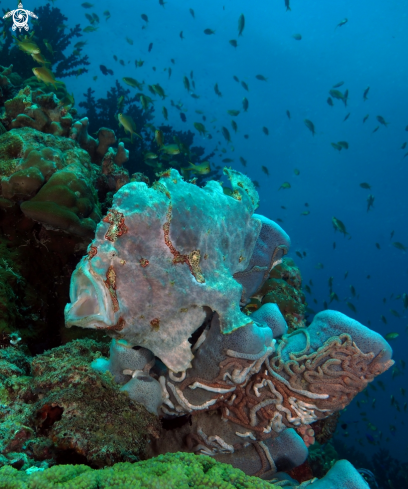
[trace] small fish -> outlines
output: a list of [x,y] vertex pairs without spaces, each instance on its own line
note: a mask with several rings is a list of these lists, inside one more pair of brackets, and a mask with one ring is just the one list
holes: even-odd
[[336,242],[333,242],[333,250],[336,249]]
[[301,172],[297,169],[294,169],[294,173],[297,177],[300,173]]
[[130,86],[139,90],[142,90],[143,88],[143,84],[139,82],[135,79],[130,77],[123,77],[122,79],[124,83],[125,83]]
[[32,57],[37,63],[44,64],[52,64],[44,58],[41,53],[36,54],[34,53],[30,55],[32,56]]
[[291,11],[290,2],[290,0],[285,0],[285,3],[286,11]]
[[161,151],[162,151],[166,154],[171,155],[175,155],[180,154],[180,149],[178,144],[169,144],[171,145],[166,145],[162,146]]
[[236,40],[230,40],[229,42],[235,49],[238,45],[238,44]]
[[92,13],[93,19],[97,24],[98,22],[99,24],[100,20],[97,14],[96,13]]
[[360,183],[360,187],[364,189],[371,189],[371,187],[368,183],[364,182],[362,183]]
[[222,133],[227,142],[231,142],[230,134],[227,128],[223,127],[221,128],[222,132]]
[[225,158],[221,161],[224,163],[232,163],[234,160],[230,158]]
[[348,94],[349,94],[348,89],[346,89],[343,96],[343,101],[345,106],[347,106]]
[[332,217],[332,221],[335,231],[337,231],[337,230],[345,236],[349,234],[347,231],[345,226],[342,221],[334,217]]
[[189,163],[190,166],[186,168],[182,168],[182,170],[191,172],[200,175],[204,175],[210,173],[211,169],[210,164],[210,162],[206,161],[198,164],[194,164],[190,162]]
[[302,254],[298,251],[295,252],[295,253],[299,258],[303,259]]
[[343,120],[343,122],[347,120],[349,117],[351,113],[348,113]]
[[151,51],[153,47],[153,43],[150,43],[148,47],[148,52],[152,52]]
[[304,122],[307,128],[311,131],[313,136],[315,135],[315,128],[313,122],[307,119],[305,119]]
[[306,211],[304,211],[300,214],[306,216],[310,214],[310,211],[308,210]]
[[329,91],[329,93],[332,98],[344,101],[344,95],[338,90],[333,90],[333,89]]
[[370,194],[367,199],[367,213],[372,207],[373,209],[373,204],[375,199],[373,195]]
[[268,176],[269,176],[269,171],[267,167],[265,166],[261,166],[262,171]]
[[402,243],[398,242],[392,242],[393,246],[402,251],[406,252],[407,250],[406,248]]
[[204,30],[204,34],[209,35],[211,35],[215,34],[215,31],[211,29],[208,28]]
[[387,320],[385,316],[383,315],[381,315],[380,318],[384,324],[387,324]]
[[298,41],[300,41],[302,39],[302,35],[298,33],[297,34],[293,34],[292,37],[293,38]]
[[148,17],[146,14],[141,14],[141,16],[142,20],[143,20],[147,23],[149,22]]
[[357,310],[355,306],[350,302],[346,302],[346,305],[355,313],[357,313]]
[[342,82],[339,82],[332,86],[334,87],[331,88],[338,88],[342,86],[343,84],[344,86],[344,81],[340,81]]
[[168,121],[168,112],[167,108],[163,106],[162,111],[163,115],[166,121],[167,119]]
[[367,87],[364,91],[363,95],[363,99],[364,101],[368,100],[368,97],[367,96],[370,89],[370,87]]
[[169,80],[172,74],[172,70],[170,66],[168,69],[168,76]]
[[324,268],[324,265],[321,263],[317,263],[317,265],[315,265],[315,269],[318,269],[319,270]]
[[407,144],[408,143],[404,142],[401,147],[401,149],[405,149]]
[[239,80],[237,76],[234,75],[233,78],[238,84],[240,80]]
[[379,115],[377,116],[376,117],[376,118],[380,124],[385,125],[383,126],[387,126],[389,123],[386,122],[384,118],[380,115]]
[[245,27],[245,19],[244,14],[241,14],[238,20],[238,36],[241,36]]
[[347,20],[349,19],[345,18],[344,19],[340,21],[340,23],[336,26],[335,30],[338,27],[340,27],[344,25],[349,21]]
[[132,39],[128,37],[125,38],[128,43],[128,44],[133,45],[134,44]]
[[193,18],[195,18],[195,13],[193,9],[191,8],[190,7],[189,11]]
[[234,121],[236,120],[231,120],[231,125],[235,133],[237,133],[238,127],[236,122]]
[[267,77],[266,79],[263,75],[259,74],[255,76],[255,78],[261,81],[267,81]]
[[395,310],[394,309],[390,309],[391,314],[396,317],[399,318],[401,317],[399,313]]
[[290,189],[291,187],[290,183],[289,182],[285,182],[279,187],[278,192],[281,189]]
[[37,44],[33,41],[30,40],[30,38],[26,39],[20,40],[14,36],[12,36],[15,41],[16,41],[19,48],[21,50],[27,54],[31,55],[34,54],[40,54],[40,49]]
[[247,164],[247,160],[246,160],[241,156],[239,157],[240,161],[245,168]]
[[332,141],[331,145],[333,148],[339,151],[343,150],[342,149],[342,146],[338,145],[340,144],[334,143]]
[[378,126],[371,132],[373,133],[377,132],[379,128],[379,126]]
[[404,309],[407,309],[408,307],[408,295],[407,293],[403,293],[402,296],[402,298]]
[[218,84],[217,82],[214,87],[214,90],[217,96],[221,97],[222,95],[222,94],[219,89]]
[[386,334],[385,337],[386,340],[391,340],[396,339],[399,335],[399,333],[393,332]]
[[168,3],[163,1],[164,0],[159,0],[159,5],[164,7],[165,3]]
[[32,69],[33,72],[37,79],[41,81],[47,85],[52,85],[56,88],[57,88],[57,84],[64,84],[63,82],[55,80],[55,76],[54,73],[47,68],[43,66],[44,67],[36,67]]
[[350,285],[350,290],[353,297],[357,296],[356,295],[356,292],[354,286],[352,285]]
[[328,97],[327,101],[328,105],[332,107],[334,106],[333,101],[331,97]]
[[157,145],[161,147],[162,146],[164,145],[164,136],[162,131],[160,130],[155,130],[155,140]]
[[376,242],[375,245],[377,248],[378,249],[380,250],[381,249],[380,244]]
[[180,31],[179,36],[182,40],[183,38],[184,40],[183,31]]
[[195,124],[194,122],[194,126],[199,133],[200,135],[204,135],[205,137],[206,132],[207,132],[203,124],[201,123],[196,122]]
[[246,82],[242,81],[241,80],[241,85],[245,90],[249,92],[249,88]]
[[150,152],[148,152],[144,154],[144,159],[147,160],[154,160],[158,158],[158,155],[156,153]]
[[234,116],[234,117],[239,115],[240,111],[236,110],[228,110],[227,113],[232,116]]
[[367,120],[369,116],[369,114],[368,114],[363,118],[363,122],[364,124]]
[[269,135],[269,131],[267,127],[263,126],[262,131],[263,131],[265,135]]
[[111,16],[111,15],[109,11],[107,10],[103,12],[103,14],[106,18],[106,22]]
[[183,122],[186,122],[187,120],[186,116],[184,112],[180,112],[180,117]]
[[337,144],[343,148],[345,149],[349,149],[349,145],[347,141],[338,141],[338,143]]
[[390,240],[393,238],[394,234],[394,229],[392,232],[391,230],[390,236]]
[[142,139],[140,135],[136,133],[136,126],[131,116],[128,116],[121,113],[119,113],[118,116],[119,125],[120,125],[124,128],[125,132],[126,133],[130,132],[131,136],[131,141],[133,144],[133,135],[135,135]]
[[87,27],[83,29],[83,32],[88,33],[94,32],[99,29],[96,27],[91,26],[87,26]]
[[84,8],[91,8],[95,5],[88,2],[85,2],[80,5]]
[[188,76],[184,76],[183,78],[183,82],[184,86],[187,91],[190,91],[190,83],[188,78],[186,77]]
[[248,100],[245,96],[242,101],[243,109],[246,112],[248,110],[249,104]]

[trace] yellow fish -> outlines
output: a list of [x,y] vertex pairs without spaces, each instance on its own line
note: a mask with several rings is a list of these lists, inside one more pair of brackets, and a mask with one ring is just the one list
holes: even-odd
[[136,126],[131,116],[126,116],[121,113],[118,114],[119,125],[123,126],[125,132],[129,132],[131,135],[131,143],[133,143],[133,135],[135,135],[142,139],[140,135],[136,133]]
[[15,41],[16,41],[19,48],[21,50],[26,53],[31,55],[34,54],[38,54],[40,53],[40,49],[37,44],[29,39],[24,39],[20,41],[20,40],[13,36],[12,36]]
[[168,145],[162,146],[162,151],[170,155],[176,155],[180,153],[180,150],[178,145],[176,144],[170,144],[172,145]]
[[199,175],[203,175],[207,174],[211,171],[210,162],[206,161],[204,162],[196,165],[196,164],[189,162],[190,166],[186,168],[182,168],[183,171],[187,171],[192,172]]
[[36,67],[32,69],[32,70],[37,79],[41,81],[47,85],[50,84],[57,88],[57,84],[63,84],[63,82],[55,80],[55,75],[48,68],[44,67]]
[[164,142],[164,138],[163,133],[161,130],[155,130],[155,140],[158,146],[163,146]]
[[52,64],[44,58],[41,53],[32,53],[31,55],[34,60],[38,63],[43,64]]

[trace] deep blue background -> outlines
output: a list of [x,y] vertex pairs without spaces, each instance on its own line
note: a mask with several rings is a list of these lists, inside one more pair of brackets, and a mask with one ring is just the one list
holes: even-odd
[[[308,296],[309,306],[318,312],[329,297],[328,278],[334,276],[333,289],[341,299],[330,306],[349,315],[382,334],[397,332],[401,335],[392,342],[398,369],[402,370],[398,359],[407,358],[407,312],[395,296],[408,291],[408,255],[391,245],[394,240],[408,246],[407,210],[408,157],[400,147],[408,138],[408,105],[407,101],[408,67],[406,62],[408,2],[399,0],[355,0],[332,2],[325,0],[291,0],[292,11],[286,12],[283,0],[205,0],[169,0],[163,9],[156,0],[95,1],[94,9],[82,9],[80,0],[54,2],[73,24],[89,25],[84,13],[96,12],[101,20],[98,32],[83,35],[88,42],[84,50],[91,59],[89,74],[64,80],[78,103],[89,85],[96,90],[96,98],[104,96],[115,80],[127,75],[149,84],[160,83],[169,96],[164,102],[157,100],[155,124],[163,124],[162,105],[169,109],[169,123],[179,130],[194,130],[193,122],[203,122],[195,110],[203,110],[208,119],[204,124],[214,138],[210,140],[197,135],[194,143],[211,150],[216,146],[227,149],[227,153],[211,163],[220,164],[223,157],[234,158],[232,166],[260,182],[261,207],[257,211],[273,219],[280,218],[293,243],[291,254],[301,269],[305,282],[313,281],[312,291],[318,305]],[[361,437],[365,452],[371,453],[378,448],[367,443],[365,433],[377,439],[380,430],[383,434],[380,444],[402,460],[407,459],[404,399],[399,389],[407,384],[404,373],[392,380],[391,371],[381,377],[387,386],[387,393],[370,391],[370,401],[361,408],[378,430],[372,432],[363,421],[349,425],[350,445]],[[332,108],[327,103],[328,91],[339,81],[345,82],[340,91],[349,90],[348,107],[336,99]],[[249,99],[249,110],[235,118],[240,132],[234,135],[227,109],[240,109],[243,96]],[[193,69],[198,100],[192,99],[183,86],[183,76],[188,76]],[[335,233],[331,221],[333,215],[345,223],[351,239]],[[361,417],[355,401],[341,418],[346,421],[358,421]],[[183,101],[188,123],[181,122],[178,111],[170,106],[170,99]],[[233,145],[227,145],[219,132],[221,126],[229,127]],[[329,143],[346,140],[351,147],[338,153]],[[238,16],[245,14],[246,24],[243,36],[238,38]],[[100,63],[114,70],[114,77],[104,77],[99,70]],[[389,125],[371,133],[378,125],[376,115],[382,115]],[[375,198],[374,209],[367,213],[366,199],[371,192]],[[314,137],[304,124],[304,118],[312,120],[317,130]],[[389,405],[391,393],[399,400],[402,413]],[[31,10],[46,3],[26,0],[24,7]],[[249,85],[249,93],[232,79],[234,74]],[[292,189],[277,191],[284,181],[291,182]],[[15,8],[15,0],[2,2],[2,7]],[[351,301],[357,308],[357,314],[351,311],[344,301]],[[142,68],[135,68],[134,59],[146,60]],[[356,288],[358,299],[350,297],[350,284]],[[114,54],[126,62],[125,68],[113,60]],[[267,83],[254,79],[257,73],[268,77]],[[306,251],[307,256],[300,261],[294,251]],[[218,98],[213,89],[215,82],[224,95]],[[373,190],[364,190],[358,185],[368,181]],[[202,31],[207,28],[215,29],[215,35],[207,36]],[[398,428],[395,437],[389,433],[390,423]],[[149,16],[148,28],[140,17],[143,12]],[[241,155],[249,162],[246,169],[238,161]],[[336,25],[344,18],[350,19],[347,24],[336,29]],[[107,8],[112,17],[106,22],[102,14]],[[369,86],[368,101],[363,102],[363,91]],[[229,41],[237,38],[239,46],[234,50]],[[311,215],[302,216],[307,201]],[[398,311],[402,318],[391,316],[390,308]],[[262,164],[269,169],[270,177],[261,172]],[[373,396],[377,398],[375,410],[370,408]],[[165,69],[169,67],[174,71],[170,80]],[[291,35],[302,34],[302,41],[296,41]],[[269,137],[262,132],[263,125],[269,128]],[[126,42],[125,36],[134,40],[133,47]],[[319,262],[324,264],[324,270],[314,268]],[[189,7],[195,10],[195,20],[189,12]],[[381,314],[387,318],[387,326],[380,319]],[[361,120],[367,113],[369,117],[364,125]],[[292,172],[296,168],[301,171],[298,177]],[[153,45],[152,52],[147,51],[150,41]],[[182,29],[185,39],[178,37]],[[342,121],[350,111],[349,120]]]

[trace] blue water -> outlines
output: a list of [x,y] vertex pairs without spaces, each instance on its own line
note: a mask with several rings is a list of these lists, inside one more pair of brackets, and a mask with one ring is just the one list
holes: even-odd
[[[54,2],[68,18],[68,25],[88,26],[84,13],[96,12],[101,20],[98,31],[82,36],[88,42],[84,49],[91,62],[88,74],[64,79],[78,104],[89,86],[94,89],[96,98],[105,96],[108,89],[125,76],[150,84],[160,83],[168,96],[163,102],[157,98],[154,126],[165,123],[161,110],[164,104],[169,112],[169,123],[177,130],[195,131],[194,145],[203,146],[210,152],[217,146],[228,151],[210,162],[220,166],[223,158],[234,158],[233,168],[245,172],[260,183],[261,204],[258,212],[280,222],[294,243],[290,253],[301,269],[305,283],[313,282],[312,296],[307,295],[309,306],[317,312],[329,298],[328,278],[333,275],[333,290],[340,298],[329,306],[343,312],[382,334],[398,332],[400,337],[392,342],[397,368],[402,370],[399,360],[407,358],[408,329],[407,312],[396,296],[408,291],[408,255],[392,245],[396,241],[408,246],[407,213],[408,156],[401,146],[408,138],[406,47],[408,43],[407,2],[396,0],[370,0],[331,2],[324,0],[290,0],[292,11],[285,11],[284,0],[247,2],[240,0],[168,0],[163,9],[157,0],[97,1],[93,9],[83,9],[79,0]],[[391,370],[381,377],[388,390],[371,391],[368,403],[361,408],[378,431],[370,430],[361,418],[355,401],[367,399],[361,393],[341,418],[345,421],[353,421],[346,442],[370,454],[384,446],[396,457],[406,461],[408,454],[403,406],[406,401],[398,389],[407,386],[405,373],[393,379]],[[348,106],[337,100],[331,108],[326,101],[332,86],[342,81],[341,91],[349,90]],[[202,110],[208,119],[204,123],[214,139],[199,136],[192,123],[203,120],[194,110]],[[183,86],[183,80],[193,70],[198,99],[193,99]],[[334,232],[331,220],[334,215],[345,224],[351,239]],[[187,121],[182,123],[178,111],[170,106],[170,99],[184,103]],[[233,134],[229,109],[241,110],[237,118],[238,134]],[[350,149],[337,152],[329,143],[347,140]],[[242,36],[238,38],[238,18],[243,12],[247,23]],[[220,132],[221,125],[230,129],[233,144],[227,144]],[[114,71],[114,76],[103,76],[99,69],[101,63]],[[27,1],[23,6],[31,10],[47,2]],[[389,404],[391,393],[399,401],[401,413]],[[312,120],[316,130],[314,137],[304,123],[304,119]],[[367,212],[368,194],[375,196],[374,208]],[[233,74],[248,84],[249,92],[233,79]],[[249,112],[242,111],[242,97],[249,99]],[[285,180],[291,183],[291,189],[277,190]],[[16,1],[4,1],[2,7],[14,8]],[[386,128],[376,120],[380,114],[389,124]],[[366,433],[373,436],[377,446],[368,444]],[[299,260],[294,251],[305,251],[307,256]],[[135,59],[145,60],[143,67],[135,68]],[[124,60],[125,67],[114,61],[113,54]],[[371,190],[360,189],[361,182],[369,182]],[[350,310],[345,301],[355,304],[357,314]],[[105,22],[103,10],[110,10],[111,18]],[[214,91],[215,82],[223,95],[220,99]],[[351,297],[350,284],[355,287],[358,297]],[[206,28],[215,29],[215,35],[204,35]],[[363,101],[363,92],[369,86],[368,101]],[[246,169],[239,161],[240,155],[248,161]],[[239,41],[236,49],[228,43],[232,39]],[[262,164],[269,169],[269,177],[261,171]],[[267,82],[256,80],[258,74],[265,75]],[[146,26],[140,14],[148,15],[149,22]],[[298,42],[291,35],[300,33],[303,38]],[[377,399],[375,409],[370,408],[373,396]],[[396,434],[390,434],[390,425],[396,425]],[[395,309],[401,317],[394,317],[389,310]],[[335,28],[346,17],[348,24]],[[268,137],[262,132],[263,125],[269,129]],[[165,68],[173,69],[170,80]],[[386,316],[387,324],[381,322],[380,315]],[[129,45],[125,37],[131,38],[135,44]],[[316,269],[317,263],[323,263],[324,269]],[[362,120],[367,113],[370,118],[363,124]],[[309,216],[300,214],[310,209]],[[195,18],[188,11],[194,8]]]

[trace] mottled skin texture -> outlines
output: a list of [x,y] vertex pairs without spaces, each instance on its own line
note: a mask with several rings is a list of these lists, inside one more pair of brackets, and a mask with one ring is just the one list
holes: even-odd
[[[245,177],[235,172],[227,172],[232,182],[233,196],[226,196],[217,182],[210,182],[202,189],[183,181],[177,171],[171,170],[150,188],[143,183],[132,183],[123,187],[116,196],[111,210],[98,227],[94,241],[72,277],[71,300],[65,311],[67,325],[106,329],[122,341],[125,348],[113,344],[110,360],[100,361],[118,380],[131,397],[152,386],[148,402],[152,413],[158,405],[160,415],[170,423],[178,423],[173,430],[164,430],[160,438],[150,444],[150,455],[169,452],[188,451],[208,455],[242,469],[248,474],[271,478],[278,470],[289,470],[305,462],[308,447],[314,440],[314,431],[309,425],[342,409],[370,382],[393,364],[391,349],[382,337],[341,313],[328,311],[318,314],[309,328],[303,328],[301,310],[297,329],[290,334],[279,304],[273,297],[266,301],[269,291],[266,281],[288,250],[291,240],[280,227],[265,217],[253,214],[258,196]],[[141,369],[139,352],[129,364],[131,346],[143,347],[161,360],[154,365],[146,358],[146,365]],[[264,304],[249,316],[239,309],[255,298]],[[287,272],[286,280],[280,279],[287,287],[299,286],[300,278]],[[157,398],[159,383],[161,390],[161,400]]]

